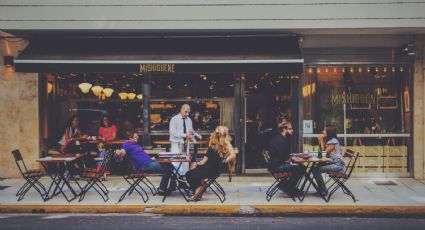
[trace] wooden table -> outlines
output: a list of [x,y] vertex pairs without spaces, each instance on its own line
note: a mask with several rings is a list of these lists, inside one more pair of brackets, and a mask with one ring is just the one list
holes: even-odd
[[[120,145],[124,144],[127,140],[113,140],[111,141],[106,141],[106,144],[109,145]],[[102,140],[97,139],[95,140],[90,140],[89,143],[92,144],[97,144]]]
[[[156,140],[158,141],[153,141],[153,144],[156,145],[164,145],[166,149],[166,152],[169,152],[170,150],[171,142],[168,140]],[[209,142],[208,140],[199,140],[201,141],[193,142],[188,143],[194,145],[194,153],[197,155],[199,146],[206,144],[210,143]]]
[[[299,189],[302,191],[304,191],[302,197],[299,198],[301,202],[303,201],[311,185],[313,185],[313,186],[318,193],[318,187],[316,183],[315,184],[314,179],[312,175],[313,170],[316,166],[317,164],[322,163],[330,163],[331,159],[330,158],[326,158],[324,157],[320,159],[314,156],[313,157],[307,158],[295,157],[291,157],[291,161],[298,164],[302,164],[307,163],[307,169],[305,174],[304,177],[305,178],[303,182],[301,187]],[[321,197],[326,201],[326,197],[322,196]],[[305,188],[307,184],[307,188],[305,190]]]
[[[52,180],[52,182],[49,187],[47,194],[47,199],[50,199],[59,194],[62,194],[68,202],[70,202],[80,195],[82,188],[78,182],[74,177],[72,172],[71,167],[73,167],[71,163],[85,156],[85,154],[63,154],[53,157],[44,157],[37,160],[39,162],[40,162],[45,169],[48,173]],[[70,184],[71,180],[75,182],[80,190],[78,194]],[[68,197],[63,190],[64,186],[68,188],[72,194],[72,197],[68,198]],[[50,164],[56,164],[56,171],[52,172],[47,165]],[[51,195],[49,195],[52,188],[53,190]]]

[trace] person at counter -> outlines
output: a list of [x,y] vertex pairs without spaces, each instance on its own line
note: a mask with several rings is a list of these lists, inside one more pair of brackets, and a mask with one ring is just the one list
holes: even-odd
[[117,137],[117,130],[118,132],[116,125],[112,124],[111,125],[110,119],[108,115],[104,115],[101,120],[101,125],[98,132],[99,134],[99,138],[104,141],[108,142],[109,141],[115,140]]
[[[180,110],[180,113],[176,115],[171,119],[169,127],[170,138],[169,138],[171,145],[171,152],[180,153],[184,152],[184,148],[185,138],[193,138],[194,134],[193,130],[192,121],[189,116],[190,110],[190,106],[187,104],[183,104]],[[189,168],[189,163],[182,163],[179,170],[179,175],[185,175]],[[173,163],[177,168],[180,163]]]
[[313,170],[313,175],[317,183],[318,187],[318,193],[315,195],[325,197],[328,193],[325,183],[321,174],[323,173],[336,172],[343,172],[345,169],[345,164],[344,159],[342,155],[341,148],[339,142],[337,138],[337,128],[333,125],[329,125],[325,127],[322,133],[318,138],[319,146],[322,150],[326,152],[326,157],[331,158],[331,164],[320,164],[315,168]]
[[140,172],[157,173],[162,174],[161,182],[157,191],[159,195],[167,195],[167,190],[168,191],[167,187],[171,174],[173,167],[170,163],[164,164],[160,164],[153,160],[152,159],[137,142],[139,137],[137,133],[133,132],[132,134],[129,134],[128,139],[121,147],[121,149],[116,150],[115,153],[117,157],[122,158],[127,154],[136,172]]
[[274,173],[281,172],[290,172],[295,173],[283,184],[279,184],[279,188],[289,195],[297,195],[301,193],[301,192],[296,186],[298,182],[303,176],[305,172],[306,168],[304,165],[294,165],[290,163],[290,155],[291,151],[290,146],[290,137],[293,133],[293,129],[291,123],[286,120],[278,125],[279,134],[275,135],[271,140],[269,144],[270,162],[269,170]]

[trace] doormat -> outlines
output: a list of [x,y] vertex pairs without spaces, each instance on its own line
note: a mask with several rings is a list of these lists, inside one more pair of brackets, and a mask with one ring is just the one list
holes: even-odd
[[1,186],[0,184],[0,190],[3,190],[11,186]]
[[372,181],[377,185],[397,185],[395,182],[391,181]]

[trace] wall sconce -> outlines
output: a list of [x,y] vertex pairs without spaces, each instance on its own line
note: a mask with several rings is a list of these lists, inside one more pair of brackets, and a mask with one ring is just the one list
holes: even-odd
[[50,94],[52,93],[53,89],[53,83],[52,82],[48,82],[47,85],[47,93]]
[[14,57],[12,56],[4,56],[4,65],[8,67],[14,66]]

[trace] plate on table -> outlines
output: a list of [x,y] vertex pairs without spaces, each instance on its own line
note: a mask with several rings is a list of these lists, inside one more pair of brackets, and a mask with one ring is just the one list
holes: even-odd
[[307,154],[302,154],[299,156],[303,159],[310,159],[312,156],[313,155]]

